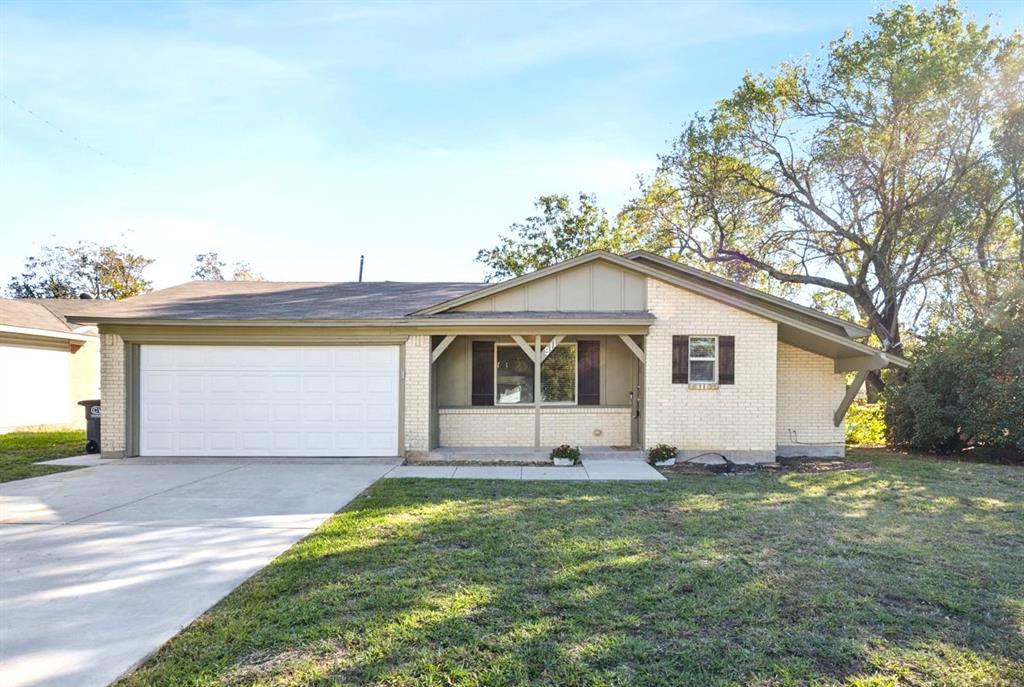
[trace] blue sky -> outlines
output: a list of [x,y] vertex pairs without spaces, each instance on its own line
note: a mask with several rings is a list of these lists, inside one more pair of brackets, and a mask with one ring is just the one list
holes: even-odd
[[[247,260],[268,278],[282,280],[354,280],[360,254],[367,254],[367,280],[479,280],[484,270],[472,258],[514,222],[530,214],[537,195],[591,191],[613,212],[636,191],[636,175],[649,174],[689,116],[728,94],[746,71],[767,71],[781,61],[812,55],[847,28],[861,30],[868,15],[885,4],[871,2],[561,3],[50,3],[0,3],[0,280],[5,283],[41,245],[89,240],[121,242],[156,259],[148,274],[161,287],[188,280],[195,252],[218,251],[225,261]],[[1024,2],[966,2],[961,5],[980,18],[993,14],[1004,31],[1024,24]]]

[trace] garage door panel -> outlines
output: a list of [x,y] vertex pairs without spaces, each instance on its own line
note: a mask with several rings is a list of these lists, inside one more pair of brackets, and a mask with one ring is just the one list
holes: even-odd
[[399,347],[163,346],[143,346],[140,358],[140,453],[146,455],[259,455],[323,456],[396,455],[398,451],[398,388]]

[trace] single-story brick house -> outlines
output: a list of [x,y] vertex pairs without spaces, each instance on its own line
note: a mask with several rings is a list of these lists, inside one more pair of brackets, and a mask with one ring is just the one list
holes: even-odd
[[[643,251],[622,255],[596,251],[503,283],[333,283],[193,282],[111,304],[99,317],[85,313],[78,321],[98,324],[102,346],[103,453],[107,456],[399,456],[457,447],[520,447],[544,450],[562,443],[599,447],[647,447],[664,442],[677,446],[684,457],[713,451],[739,462],[773,461],[777,455],[841,455],[844,450],[843,415],[869,371],[908,361],[865,345],[867,329]],[[849,372],[858,373],[850,389],[845,382]]]
[[27,430],[79,429],[85,426],[84,409],[78,405],[79,401],[99,398],[99,338],[95,327],[70,324],[64,317],[70,308],[83,309],[79,301],[63,299],[0,299],[0,433]]

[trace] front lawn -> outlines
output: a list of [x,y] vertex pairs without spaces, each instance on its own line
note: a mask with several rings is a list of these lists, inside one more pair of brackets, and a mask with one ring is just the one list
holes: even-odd
[[662,484],[384,480],[201,617],[121,685],[744,685],[968,686],[1024,684],[1024,469],[1013,467],[894,457],[886,452],[861,450],[850,455],[874,463],[874,471],[784,475],[676,476]]
[[0,482],[5,482],[50,474],[75,469],[71,466],[39,465],[36,461],[83,455],[86,441],[85,431],[61,431],[57,432],[19,432],[0,434]]

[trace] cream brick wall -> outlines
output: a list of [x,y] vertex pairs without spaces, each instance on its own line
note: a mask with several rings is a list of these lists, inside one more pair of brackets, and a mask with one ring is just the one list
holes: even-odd
[[535,425],[533,408],[503,408],[481,407],[479,408],[451,408],[439,410],[439,445],[446,448],[465,447],[534,447]]
[[[629,446],[631,442],[631,431],[630,427],[631,411],[629,407],[575,407],[571,408],[541,408],[541,446],[552,447],[565,443],[578,446]],[[599,430],[601,435],[595,436],[595,430]]]
[[[777,443],[781,447],[786,447],[782,454],[794,455],[805,450],[807,454],[820,455],[823,451],[833,455],[842,455],[845,438],[845,422],[835,427],[831,418],[845,395],[846,383],[844,374],[834,372],[834,361],[830,358],[812,353],[780,342],[778,348]],[[830,446],[833,451],[825,451]]]
[[[774,322],[654,279],[648,279],[648,308],[656,317],[647,337],[645,402],[645,444],[649,447],[662,442],[677,446],[685,454],[707,451],[723,452],[732,459],[751,462],[774,460],[776,441],[776,394],[777,326]],[[677,335],[702,335],[735,335],[735,384],[699,390],[672,383],[672,336]]]
[[405,451],[413,453],[429,450],[430,416],[430,336],[415,335],[408,338],[405,345],[404,372],[404,437]]
[[125,349],[123,341],[120,336],[101,332],[100,341],[101,353],[100,357],[101,375],[101,448],[103,457],[123,457],[126,451],[125,436],[125,423],[126,405],[124,372],[125,368]]
[[[439,445],[446,448],[463,447],[533,447],[535,432],[534,408],[530,407],[513,408],[479,407],[475,408],[443,408],[439,410]],[[551,447],[564,443],[582,446],[621,446],[630,444],[630,409],[626,407],[546,407],[541,409],[541,447]],[[595,436],[594,430],[600,430],[600,436]]]

